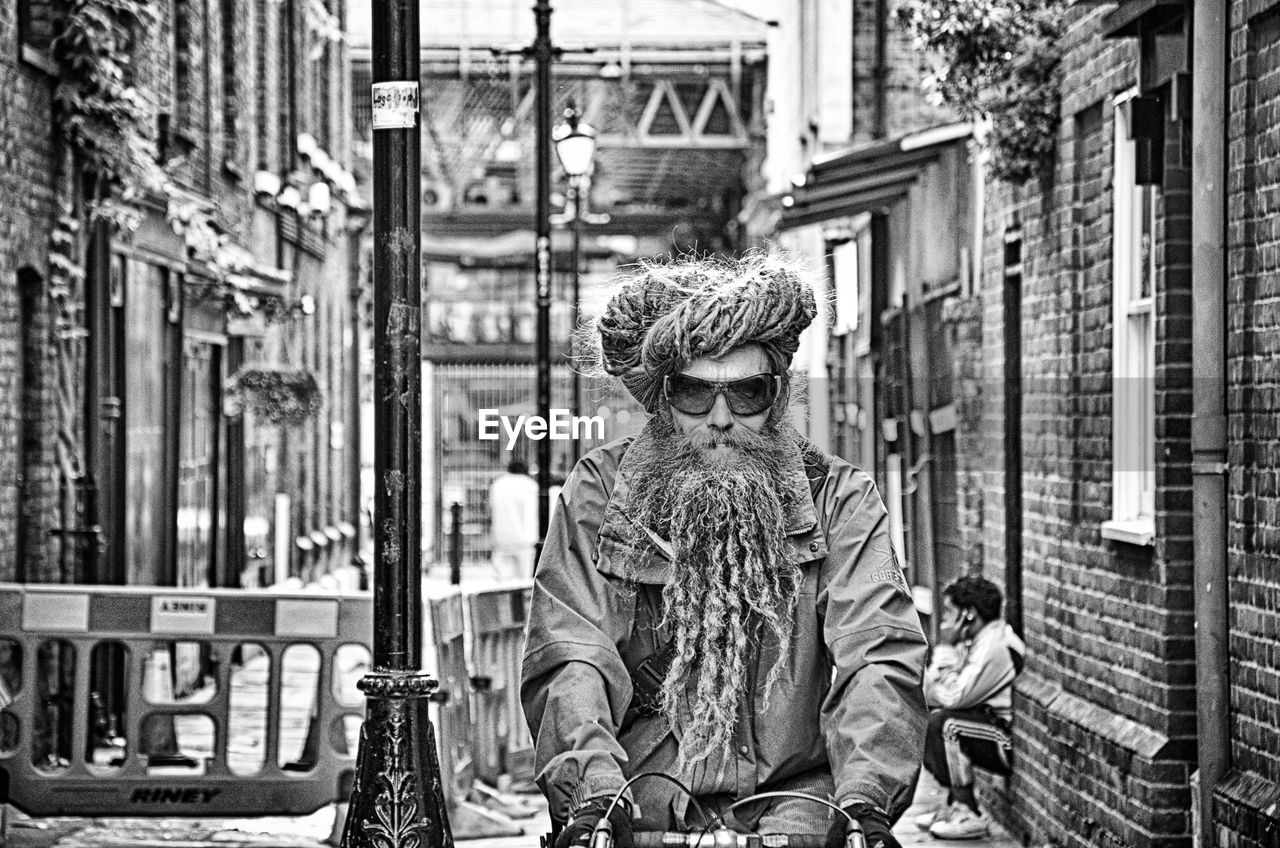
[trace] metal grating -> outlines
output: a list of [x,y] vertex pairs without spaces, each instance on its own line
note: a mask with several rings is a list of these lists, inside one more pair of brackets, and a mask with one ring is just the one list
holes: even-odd
[[[448,562],[451,503],[457,502],[463,505],[462,526],[463,563],[486,564],[490,557],[488,492],[492,482],[514,458],[524,461],[533,474],[536,463],[537,442],[520,437],[512,451],[506,450],[506,437],[495,441],[478,439],[479,409],[497,409],[504,416],[533,415],[536,410],[536,370],[531,364],[452,364],[435,366],[430,369],[429,409],[424,417],[437,423],[433,441],[435,453],[430,509],[434,510],[435,560]],[[582,379],[583,415],[600,414],[604,419],[604,437],[552,442],[552,480],[558,482],[566,478],[578,456],[611,441],[639,431],[646,419],[642,409],[615,380]],[[573,373],[564,365],[552,367],[552,409],[571,407]]]

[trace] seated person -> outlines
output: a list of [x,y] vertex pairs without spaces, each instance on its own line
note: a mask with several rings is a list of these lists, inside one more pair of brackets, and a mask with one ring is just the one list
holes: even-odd
[[924,679],[925,698],[930,710],[923,766],[949,791],[945,807],[917,818],[916,825],[938,838],[979,838],[989,834],[989,819],[979,809],[974,795],[972,765],[1007,774],[1013,680],[1022,667],[1025,645],[1001,616],[1003,596],[994,583],[981,577],[962,577],[943,589],[942,644],[937,647]]

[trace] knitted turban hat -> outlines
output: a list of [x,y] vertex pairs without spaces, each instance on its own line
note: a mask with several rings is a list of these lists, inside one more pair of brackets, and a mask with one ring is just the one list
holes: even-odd
[[717,358],[744,344],[758,343],[788,364],[798,348],[799,336],[816,315],[815,295],[803,279],[797,263],[775,250],[748,253],[739,259],[704,259],[682,258],[666,262],[641,262],[637,270],[625,278],[597,321],[604,371],[620,378],[633,397],[650,413],[657,411],[663,377],[699,357]]

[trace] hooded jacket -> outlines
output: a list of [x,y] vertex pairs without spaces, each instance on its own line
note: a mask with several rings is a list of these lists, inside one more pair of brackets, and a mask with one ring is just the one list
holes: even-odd
[[1012,695],[1014,679],[1022,668],[1026,645],[1006,621],[995,620],[985,624],[971,640],[957,647],[955,660],[946,663],[935,661],[926,672],[924,686],[927,704],[941,708],[959,710],[987,707],[999,718],[1007,722],[1012,719]]
[[[802,570],[802,585],[790,643],[784,650],[766,640],[748,663],[750,700],[740,708],[730,753],[701,763],[690,777],[690,788],[702,801],[723,813],[731,802],[763,790],[794,789],[833,799],[841,806],[860,800],[898,815],[909,803],[922,756],[927,715],[921,685],[927,644],[908,588],[890,542],[887,512],[870,477],[846,462],[823,454],[825,471],[812,498],[802,463],[789,470],[783,485],[805,489],[785,515],[789,554]],[[631,457],[651,448],[649,431],[596,449],[581,460],[561,491],[536,574],[523,660],[521,698],[535,745],[536,777],[558,821],[585,799],[617,791],[628,778],[645,770],[674,774],[681,728],[660,714],[638,715],[632,707],[632,675],[642,661],[657,654],[671,636],[658,628],[672,549],[652,531],[628,534]],[[825,833],[830,813],[807,802],[766,801],[735,812],[740,824],[766,832]],[[647,779],[630,789],[639,810],[638,831],[702,824],[685,820],[687,799],[666,781]],[[766,704],[762,685],[767,670],[780,663],[781,671]],[[641,555],[630,584],[621,576],[633,552]],[[640,539],[646,550],[634,552],[626,539]]]

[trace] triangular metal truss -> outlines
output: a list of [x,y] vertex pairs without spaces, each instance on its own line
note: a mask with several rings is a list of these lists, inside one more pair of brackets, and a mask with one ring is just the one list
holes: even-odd
[[[515,59],[488,63],[485,73],[428,77],[423,88],[424,166],[437,204],[452,206],[451,196],[472,204],[481,193],[501,192],[502,197],[485,201],[505,205],[531,199],[535,92],[528,66]],[[736,94],[737,82],[714,75],[630,76],[618,79],[564,75],[555,79],[553,114],[558,118],[572,101],[582,111],[584,120],[598,130],[598,147],[614,156],[676,150],[699,151],[746,151],[753,143],[747,128],[750,106]]]

